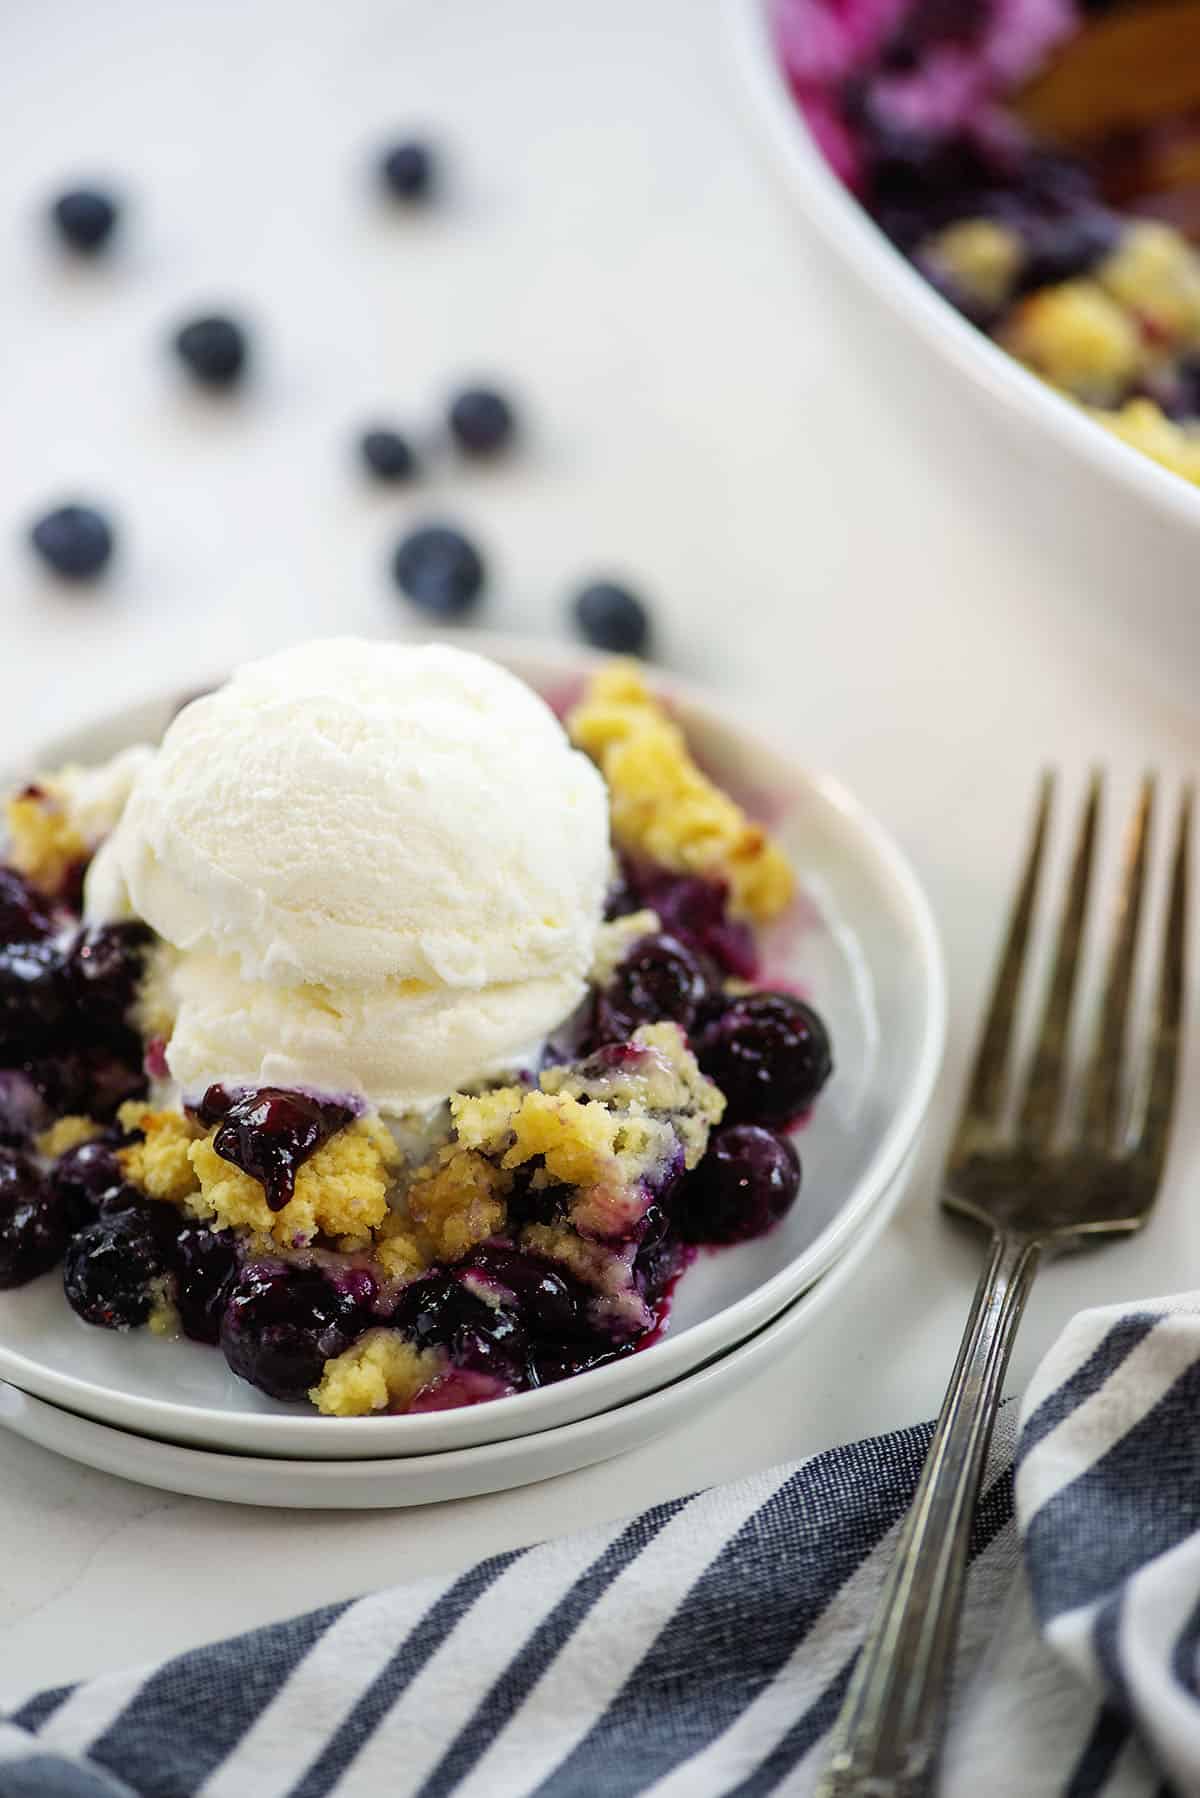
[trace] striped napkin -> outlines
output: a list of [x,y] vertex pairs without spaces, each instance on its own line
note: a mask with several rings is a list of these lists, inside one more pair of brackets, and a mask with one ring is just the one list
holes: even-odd
[[[153,1665],[39,1693],[11,1706],[0,1724],[1,1798],[324,1798],[540,1795],[544,1798],[681,1798],[809,1792],[932,1432],[927,1425],[851,1445],[579,1535],[495,1557],[461,1573],[339,1604]],[[978,1797],[1200,1794],[1200,1293],[1133,1310],[1095,1310],[1076,1317],[1047,1358],[1022,1405],[1002,1412],[977,1514],[962,1645],[941,1789]]]

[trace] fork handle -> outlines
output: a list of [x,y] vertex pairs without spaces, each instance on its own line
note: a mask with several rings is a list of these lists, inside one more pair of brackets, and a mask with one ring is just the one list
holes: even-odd
[[1039,1260],[1041,1241],[1020,1235],[996,1234],[978,1288],[923,1472],[873,1621],[832,1734],[832,1757],[816,1798],[922,1798],[933,1790],[942,1740],[952,1664],[963,1597],[972,1520],[1010,1351]]

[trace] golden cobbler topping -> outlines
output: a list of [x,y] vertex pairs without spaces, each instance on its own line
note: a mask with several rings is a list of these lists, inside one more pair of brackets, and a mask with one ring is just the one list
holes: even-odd
[[779,915],[794,896],[794,877],[789,862],[762,827],[750,821],[742,809],[701,771],[690,754],[684,734],[649,690],[636,664],[618,661],[599,670],[566,721],[571,739],[597,762],[609,788],[613,837],[618,846],[669,869],[727,883],[733,915],[766,923]]

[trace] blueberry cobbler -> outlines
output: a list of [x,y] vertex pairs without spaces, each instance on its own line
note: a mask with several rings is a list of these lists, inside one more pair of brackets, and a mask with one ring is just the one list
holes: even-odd
[[0,1289],[58,1273],[69,1307],[90,1326],[150,1331],[218,1346],[233,1372],[271,1396],[342,1416],[448,1409],[540,1386],[637,1350],[665,1326],[674,1282],[702,1246],[737,1243],[770,1229],[796,1200],[802,1170],[788,1131],[812,1106],[832,1067],[825,1026],[801,998],[757,985],[756,932],[789,907],[795,876],[778,847],[695,763],[682,732],[632,663],[610,663],[589,682],[563,723],[518,679],[474,654],[349,640],[303,646],[249,666],[178,713],[158,747],[133,749],[100,769],[47,772],[9,798],[0,900]]
[[1195,166],[1200,120],[1186,118],[1102,138],[1074,157],[1037,141],[1005,102],[1075,31],[1089,9],[1073,0],[772,0],[776,38],[791,87],[825,156],[894,243],[959,310],[1035,373],[1089,411],[1103,427],[1189,481],[1200,483],[1200,255],[1188,238],[1200,235],[1196,185],[1175,185],[1184,157]]

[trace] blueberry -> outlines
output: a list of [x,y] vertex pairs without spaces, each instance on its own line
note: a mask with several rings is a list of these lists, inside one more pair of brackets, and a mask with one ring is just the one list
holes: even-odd
[[35,551],[53,572],[63,579],[82,582],[96,578],[108,564],[114,549],[113,527],[101,512],[85,504],[69,503],[48,512],[34,522],[29,531],[29,540]]
[[800,1160],[791,1142],[757,1125],[745,1124],[723,1128],[714,1134],[702,1162],[685,1181],[674,1203],[675,1228],[685,1240],[697,1243],[726,1244],[754,1238],[768,1231],[789,1210],[801,1186]]
[[1022,270],[1019,291],[1026,292],[1086,275],[1116,247],[1120,232],[1119,220],[1101,208],[1089,207],[1073,217],[1037,222],[1030,227],[1027,258]]
[[220,1324],[219,1341],[232,1372],[279,1400],[300,1401],[320,1379],[325,1361],[348,1348],[361,1321],[355,1306],[319,1273],[274,1260],[246,1266],[231,1288]]
[[49,1125],[51,1116],[45,1097],[32,1075],[30,1068],[0,1069],[0,1145],[19,1147],[28,1143],[35,1134]]
[[64,1207],[47,1186],[45,1180],[32,1161],[11,1148],[0,1148],[0,1290],[21,1286],[53,1268],[61,1258],[67,1241],[67,1225]]
[[74,940],[67,955],[65,976],[78,1002],[87,1008],[94,1020],[100,1012],[119,1020],[131,1006],[141,974],[144,953],[151,940],[151,932],[141,923],[119,923],[83,930]]
[[645,1215],[641,1239],[633,1266],[634,1281],[646,1303],[656,1309],[666,1297],[671,1284],[683,1269],[685,1253],[676,1237],[670,1231],[670,1219],[665,1209],[657,1204],[650,1204]]
[[641,654],[649,640],[649,621],[645,606],[631,591],[615,583],[597,582],[584,587],[573,600],[572,609],[581,634],[587,642],[610,653]]
[[504,396],[495,390],[480,387],[463,390],[453,398],[448,408],[447,421],[450,434],[461,451],[471,456],[484,457],[496,454],[509,444],[515,432],[515,420],[512,408]]
[[695,953],[670,935],[647,936],[634,943],[618,966],[609,984],[597,995],[592,1032],[597,1041],[612,1043],[628,1039],[641,1024],[665,1020],[677,1022],[685,1032],[691,1028],[712,990],[709,973]]
[[427,525],[414,530],[401,541],[394,552],[392,567],[395,582],[412,602],[422,610],[443,618],[457,617],[469,611],[478,599],[484,580],[484,564],[478,551],[466,537],[452,528],[440,525]]
[[103,1139],[95,1139],[79,1144],[59,1157],[50,1174],[51,1188],[63,1203],[71,1229],[79,1229],[94,1220],[106,1195],[115,1194],[123,1190],[123,1175],[112,1143]]
[[48,936],[55,929],[55,922],[42,895],[12,869],[0,867],[0,942],[26,941]]
[[213,1230],[202,1226],[186,1225],[175,1234],[171,1254],[175,1283],[175,1301],[183,1331],[191,1339],[212,1344],[219,1342],[222,1318],[238,1272],[236,1242],[233,1232]]
[[0,1040],[21,1049],[23,1056],[36,1045],[52,1037],[64,1019],[67,996],[63,953],[52,940],[40,940],[0,944]]
[[78,188],[65,191],[55,199],[51,208],[51,218],[64,243],[76,252],[91,255],[102,249],[110,237],[118,218],[118,206],[113,197],[99,189]]
[[436,173],[435,157],[429,146],[417,140],[406,140],[390,147],[380,157],[378,166],[380,178],[385,189],[391,197],[409,203],[424,201],[431,195]]
[[237,382],[242,374],[248,356],[248,344],[245,331],[235,320],[220,314],[198,316],[177,329],[173,341],[175,350],[192,377],[201,385],[213,388],[228,388]]
[[482,1275],[510,1296],[530,1333],[554,1337],[576,1336],[586,1328],[585,1297],[582,1288],[560,1269],[524,1251],[501,1244],[485,1244],[472,1251],[466,1264],[468,1271]]
[[419,471],[419,465],[414,451],[408,439],[393,429],[385,427],[376,427],[365,431],[360,437],[359,448],[362,459],[369,473],[378,480],[386,482],[403,482],[411,480]]
[[64,1287],[69,1304],[85,1322],[108,1329],[127,1329],[146,1323],[154,1301],[154,1286],[166,1270],[161,1242],[141,1212],[133,1209],[104,1215],[77,1234],[68,1245],[64,1266]]
[[787,993],[763,991],[736,998],[700,1034],[697,1054],[702,1068],[727,1097],[726,1121],[730,1123],[755,1123],[777,1126],[791,1122],[811,1105],[833,1069],[829,1036],[821,1019],[805,1002]]
[[421,1348],[437,1347],[446,1350],[455,1366],[494,1376],[510,1384],[522,1380],[526,1366],[526,1335],[514,1308],[503,1304],[493,1307],[470,1291],[460,1280],[449,1274],[433,1274],[411,1284],[402,1294],[392,1321]]
[[744,922],[728,917],[728,888],[721,882],[649,868],[635,872],[627,869],[626,878],[636,890],[637,908],[646,907],[656,912],[665,931],[698,948],[728,973],[749,981],[757,978],[758,958],[753,932]]

